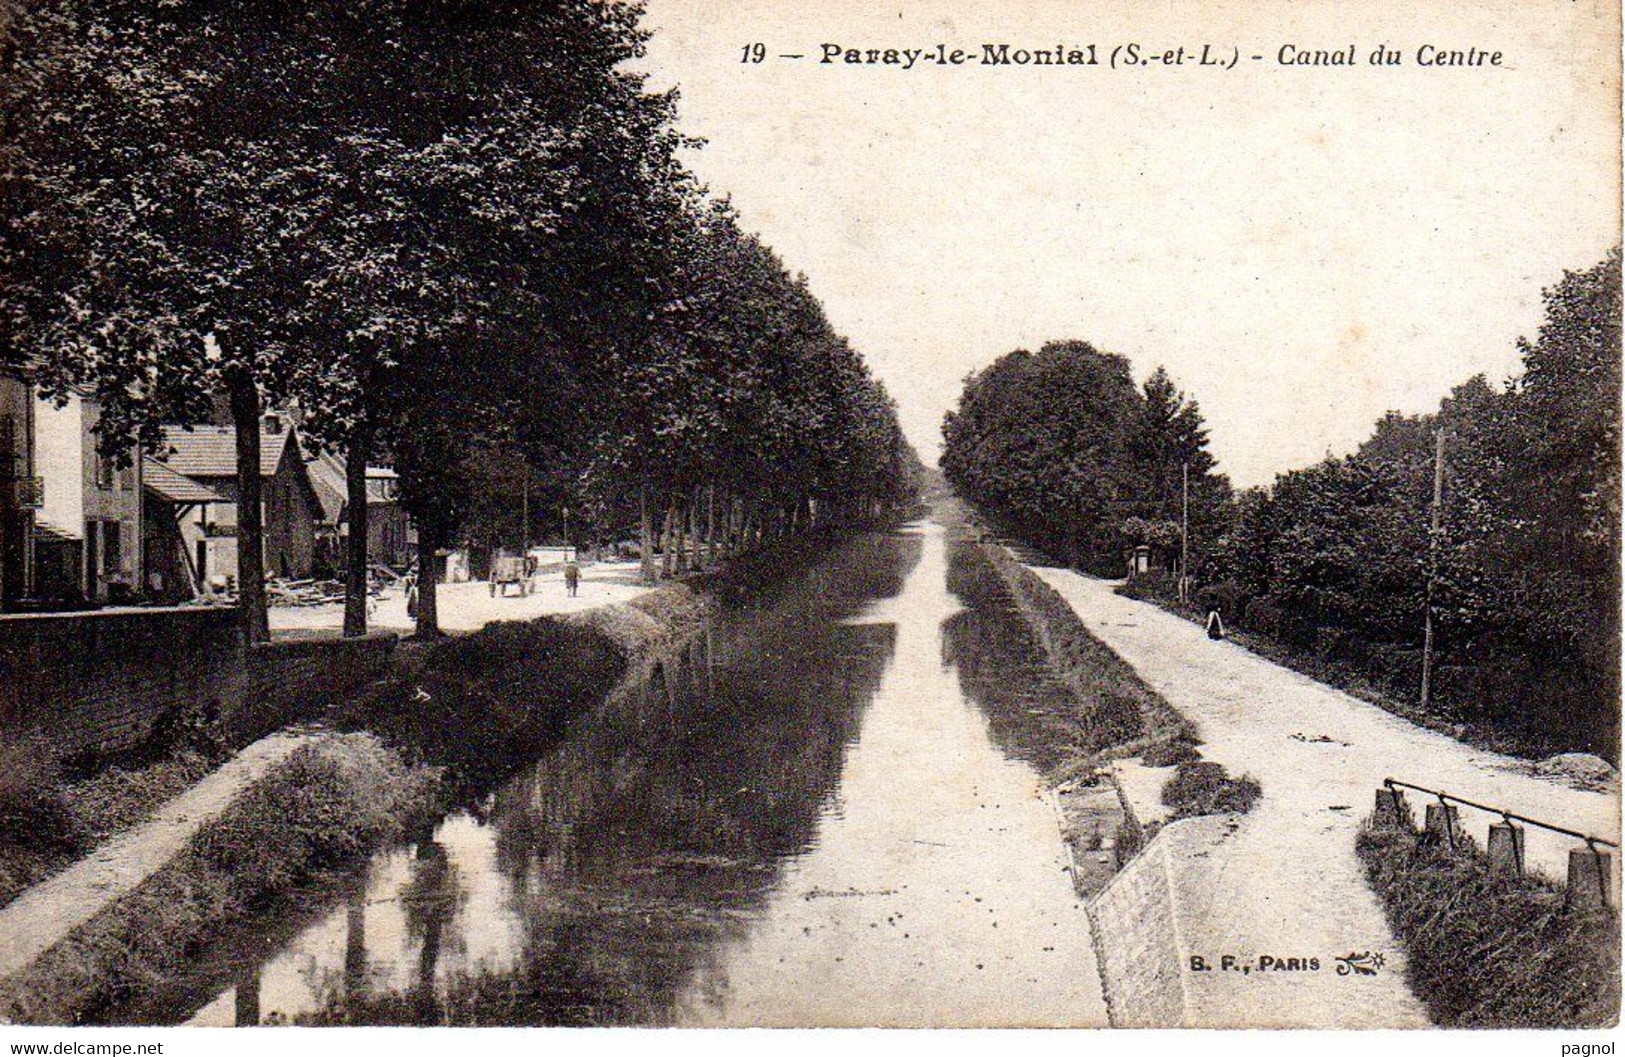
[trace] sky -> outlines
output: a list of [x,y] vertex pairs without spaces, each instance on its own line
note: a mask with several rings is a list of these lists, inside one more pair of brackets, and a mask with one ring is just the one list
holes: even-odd
[[[680,128],[707,141],[687,162],[810,286],[899,402],[902,427],[929,463],[939,452],[941,415],[955,404],[964,377],[1011,350],[1071,337],[1128,357],[1140,380],[1161,363],[1204,410],[1220,469],[1244,487],[1356,447],[1385,410],[1430,411],[1451,387],[1480,372],[1499,382],[1517,369],[1516,338],[1536,332],[1542,291],[1569,269],[1589,268],[1619,240],[1619,9],[1603,0],[1129,3],[996,0],[648,0],[649,53],[643,64],[655,86],[680,88]],[[824,43],[850,48],[933,47],[939,42],[978,54],[984,42],[1030,48],[1095,44],[1099,67],[821,64]],[[1114,46],[1241,54],[1235,69],[1105,65]],[[1501,67],[1433,68],[1415,64],[1418,47],[1501,51]],[[1356,67],[1301,67],[1276,62],[1280,47],[1356,50]],[[1401,52],[1404,65],[1371,67],[1366,58],[1380,44]],[[766,45],[762,64],[740,61],[751,42]]]

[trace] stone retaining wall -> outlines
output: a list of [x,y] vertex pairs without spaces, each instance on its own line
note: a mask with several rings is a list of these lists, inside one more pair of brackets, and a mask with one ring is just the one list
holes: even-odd
[[138,746],[166,716],[192,708],[219,718],[230,742],[238,747],[282,726],[317,716],[333,701],[380,677],[388,669],[396,640],[393,635],[272,643],[244,650],[236,609],[225,607],[174,607],[0,616],[0,737],[37,736],[62,758],[103,758]]
[[1191,856],[1205,854],[1225,830],[1226,816],[1205,816],[1168,824],[1134,857],[1088,905],[1099,967],[1112,1027],[1171,1027],[1194,1026],[1187,984],[1190,954],[1183,936],[1190,912],[1181,896],[1176,874],[1188,868]]
[[225,716],[242,697],[244,685],[241,640],[236,613],[231,608],[192,608],[140,609],[0,617],[0,733],[42,736],[60,756],[106,755],[138,745],[165,714],[190,702]]

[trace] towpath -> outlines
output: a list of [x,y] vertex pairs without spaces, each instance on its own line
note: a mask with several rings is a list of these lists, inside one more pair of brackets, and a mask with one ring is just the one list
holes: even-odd
[[[1230,642],[1210,642],[1202,628],[1148,604],[1117,596],[1114,583],[1035,564],[1032,568],[1072,606],[1089,629],[1197,726],[1203,757],[1261,781],[1262,801],[1213,847],[1190,859],[1192,875],[1175,880],[1191,906],[1180,935],[1184,951],[1214,964],[1227,953],[1243,964],[1263,955],[1320,959],[1319,972],[1189,972],[1185,980],[1188,1018],[1193,1026],[1399,1027],[1425,1024],[1425,1012],[1403,983],[1404,962],[1355,854],[1355,836],[1383,778],[1392,776],[1617,841],[1620,832],[1615,795],[1579,789],[1533,773],[1527,762],[1471,747],[1272,663]],[[1532,868],[1562,879],[1572,840],[1529,828],[1526,851]],[[1383,952],[1386,963],[1376,976],[1335,975],[1333,958],[1368,951]],[[1462,808],[1463,827],[1481,843],[1492,817]]]

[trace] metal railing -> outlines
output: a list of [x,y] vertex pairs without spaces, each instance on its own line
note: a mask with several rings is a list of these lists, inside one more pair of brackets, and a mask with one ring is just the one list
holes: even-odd
[[1397,787],[1411,789],[1437,798],[1444,803],[1457,803],[1500,816],[1505,822],[1517,821],[1584,841],[1588,847],[1594,850],[1599,845],[1617,849],[1621,846],[1616,842],[1532,818],[1500,808],[1484,804],[1451,794],[1391,778],[1384,778],[1384,785],[1391,790]]

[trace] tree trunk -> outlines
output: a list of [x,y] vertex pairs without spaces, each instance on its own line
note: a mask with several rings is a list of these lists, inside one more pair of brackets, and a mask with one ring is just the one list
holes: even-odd
[[236,367],[228,380],[230,406],[235,431],[237,483],[237,574],[240,614],[245,640],[251,644],[269,641],[262,514],[261,443],[261,409],[259,393],[251,372],[247,367]]
[[703,537],[701,531],[701,520],[700,516],[702,487],[696,484],[693,488],[688,513],[689,536],[692,553],[692,564],[695,569],[703,571],[705,564],[705,556],[702,550]]
[[673,550],[677,552],[674,558],[679,577],[689,570],[689,537],[687,537],[687,515],[682,506],[682,499],[672,499],[671,504],[671,514],[673,514]]
[[674,567],[674,556],[672,551],[673,523],[675,516],[675,502],[669,503],[664,516],[661,535],[661,569],[663,577],[669,578],[673,575]]
[[367,632],[368,570],[368,499],[366,485],[366,471],[370,453],[370,432],[362,425],[351,432],[345,463],[347,499],[347,566],[343,638],[363,637]]
[[707,564],[714,567],[718,561],[718,536],[716,518],[716,489],[714,484],[707,487],[706,534]]
[[440,638],[441,632],[438,622],[436,559],[437,542],[424,527],[420,525],[418,534],[416,638]]
[[640,485],[639,498],[641,576],[644,583],[653,583],[656,579],[653,551],[653,539],[648,506],[648,486],[646,480]]

